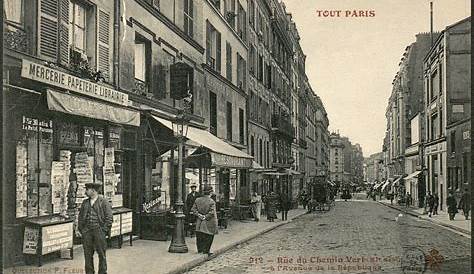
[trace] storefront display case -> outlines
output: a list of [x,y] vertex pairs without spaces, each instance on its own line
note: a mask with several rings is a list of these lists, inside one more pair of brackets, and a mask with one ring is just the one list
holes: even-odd
[[29,256],[35,256],[37,261],[38,266],[42,266],[42,256],[55,252],[60,252],[63,250],[69,250],[70,254],[70,259],[73,259],[73,220],[59,215],[49,215],[47,216],[33,217],[24,220],[25,226],[23,245],[23,253]]

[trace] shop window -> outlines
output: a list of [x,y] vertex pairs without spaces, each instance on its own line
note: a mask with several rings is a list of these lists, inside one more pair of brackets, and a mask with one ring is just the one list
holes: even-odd
[[[52,205],[51,184],[51,173],[53,157],[53,124],[51,120],[45,119],[41,119],[24,116],[21,119],[22,128],[16,147],[16,218],[50,215],[53,211]],[[65,194],[61,202],[65,204]]]
[[184,0],[184,31],[188,36],[193,37],[193,12],[194,8],[193,5],[193,0]]

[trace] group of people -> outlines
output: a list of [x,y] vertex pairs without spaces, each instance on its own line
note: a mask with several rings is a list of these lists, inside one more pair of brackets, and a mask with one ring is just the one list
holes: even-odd
[[292,208],[291,199],[287,195],[283,193],[279,195],[273,192],[270,193],[261,197],[255,192],[254,192],[251,199],[251,206],[252,212],[256,221],[260,221],[262,201],[264,205],[264,211],[268,221],[272,222],[279,217],[277,217],[277,211],[280,210],[281,214],[281,220],[287,220],[288,212]]
[[[469,216],[470,209],[471,203],[469,191],[466,189],[458,203],[454,195],[453,191],[449,191],[447,196],[446,203],[448,208],[447,212],[450,220],[454,220],[456,213],[458,213],[458,209],[462,210],[466,220],[468,220]],[[439,198],[436,193],[432,195],[429,191],[425,199],[425,209],[428,208],[427,212],[430,218],[433,215],[438,215]]]

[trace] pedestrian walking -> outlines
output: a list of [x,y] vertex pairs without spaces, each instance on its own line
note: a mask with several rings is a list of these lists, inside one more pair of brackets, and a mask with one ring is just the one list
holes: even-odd
[[446,201],[448,209],[449,219],[454,221],[455,215],[458,211],[457,209],[457,205],[456,200],[452,192],[450,191],[449,193]]
[[433,195],[429,192],[428,193],[428,198],[427,200],[429,208],[429,216],[430,218],[433,214],[434,209],[435,205],[435,200]]
[[289,211],[291,207],[291,203],[290,199],[289,199],[287,194],[281,193],[280,196],[280,204],[282,216],[282,219],[283,221],[287,220],[288,211]]
[[110,203],[103,196],[98,194],[103,184],[93,183],[85,184],[87,199],[83,201],[79,212],[78,223],[78,230],[82,236],[82,240],[85,262],[85,274],[95,274],[94,267],[93,256],[95,251],[97,252],[99,259],[99,274],[107,274],[106,249],[106,237],[109,233],[112,225],[113,219],[112,209]]
[[394,195],[393,191],[391,191],[389,195],[390,199],[391,206],[392,204],[393,206]]
[[433,197],[434,197],[434,202],[433,215],[438,215],[438,214],[439,198],[437,193],[435,193]]
[[425,195],[423,203],[424,208],[423,213],[424,214],[428,214],[429,204],[428,200],[429,201],[430,192],[429,192]]
[[301,202],[303,206],[303,209],[307,209],[306,208],[308,201],[308,194],[307,196],[306,190],[302,190],[304,191],[300,194],[300,198],[299,196]]
[[254,192],[251,198],[251,207],[254,218],[254,219],[257,223],[260,219],[261,211],[261,204],[262,200],[260,194],[259,196],[257,192]]
[[459,203],[458,208],[463,210],[463,215],[464,215],[466,220],[470,219],[469,218],[469,213],[471,205],[471,200],[470,195],[467,188],[465,191],[462,196]]
[[189,232],[190,232],[191,236],[194,234],[194,229],[196,222],[197,218],[196,215],[192,214],[191,209],[194,204],[195,200],[199,197],[199,193],[196,192],[197,187],[196,185],[192,185],[190,186],[191,192],[187,195],[185,203],[186,204],[185,211],[186,219],[187,223],[186,227]]
[[267,216],[267,220],[271,221],[269,222],[274,222],[274,218],[275,220],[277,218],[276,211],[278,197],[277,196],[274,192],[270,192],[270,193],[271,194],[267,195],[266,200]]
[[211,247],[214,237],[214,235],[218,234],[218,229],[216,207],[216,202],[209,196],[212,192],[212,187],[205,187],[203,190],[203,196],[196,199],[192,207],[191,212],[197,216],[196,226],[195,230],[196,236],[196,242],[198,253],[208,254],[209,257],[213,254],[210,251]]
[[409,208],[411,204],[412,200],[411,202],[411,195],[408,191],[406,194],[406,198],[405,201],[406,199],[405,203],[406,201],[405,205],[406,203],[406,208]]

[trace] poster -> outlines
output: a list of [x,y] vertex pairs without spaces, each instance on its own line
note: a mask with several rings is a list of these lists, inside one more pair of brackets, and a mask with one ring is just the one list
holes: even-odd
[[117,190],[116,189],[118,181],[118,179],[115,172],[115,158],[114,149],[113,147],[109,147],[104,149],[104,163],[103,170],[104,176],[103,174],[104,180],[104,196],[110,200],[111,202]]
[[27,216],[27,156],[27,149],[26,144],[22,142],[18,142],[16,148],[16,217],[19,218]]
[[42,255],[57,251],[64,249],[71,248],[73,247],[73,223],[65,223],[63,224],[53,225],[42,227]]
[[39,236],[39,230],[31,227],[25,227],[23,245],[23,253],[26,254],[36,254],[37,252]]

